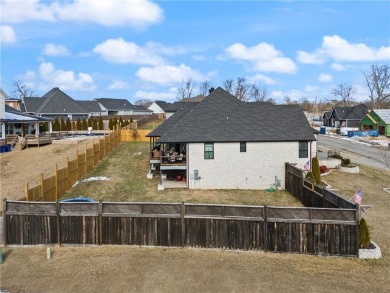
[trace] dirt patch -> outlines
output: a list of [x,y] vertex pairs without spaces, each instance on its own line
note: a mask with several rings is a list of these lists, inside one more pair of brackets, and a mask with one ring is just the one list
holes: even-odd
[[[86,140],[88,141],[83,141],[78,144],[54,144],[37,147],[30,147],[22,151],[18,145],[10,152],[5,153],[1,153],[0,157],[1,163],[1,197],[2,199],[6,198],[10,200],[17,200],[24,197],[24,193],[25,183],[28,182],[30,186],[35,186],[39,184],[40,180],[40,174],[43,173],[45,178],[53,176],[54,170],[54,166],[57,162],[58,168],[63,168],[66,164],[66,157],[68,156],[70,161],[76,157],[76,150],[82,153],[88,143],[90,148],[93,140]],[[0,208],[2,211],[2,202]]]

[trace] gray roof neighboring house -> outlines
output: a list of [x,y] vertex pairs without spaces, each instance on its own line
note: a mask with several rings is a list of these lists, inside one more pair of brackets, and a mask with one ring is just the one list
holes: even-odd
[[390,124],[390,109],[376,109],[372,111],[375,112],[381,119],[385,124]]
[[169,106],[171,104],[164,101],[155,101],[155,102],[161,109],[165,111]]
[[330,111],[326,111],[325,113],[324,111],[323,118],[328,119],[332,118],[331,117],[332,112]]
[[29,113],[44,114],[88,114],[89,112],[84,108],[76,101],[62,91],[57,87],[55,87],[43,96],[41,98],[31,97],[27,97],[23,98],[24,105],[25,107],[25,111]]
[[368,113],[367,106],[363,104],[360,104],[355,106],[349,107],[335,107],[332,112],[333,117],[339,120],[360,120]]
[[[289,106],[277,106],[265,103],[251,103],[243,102],[219,87],[201,102],[196,104],[192,109],[188,109],[181,119],[175,118],[179,121],[174,121],[173,125],[159,133],[157,128],[156,133],[160,134],[163,133],[158,141],[162,143],[175,142],[237,142],[241,141],[248,142],[302,141],[312,141],[316,140],[313,134],[313,131],[300,107],[295,105]],[[175,117],[176,113],[163,124],[168,123],[171,118]],[[155,136],[153,131],[150,136]]]
[[118,111],[129,110],[129,111],[133,110],[133,106],[128,100],[124,99],[101,98],[96,99],[94,100],[98,102],[109,111]]
[[102,112],[102,113],[105,112],[101,109],[100,105],[97,101],[79,100],[76,102],[82,107],[88,111],[89,113]]

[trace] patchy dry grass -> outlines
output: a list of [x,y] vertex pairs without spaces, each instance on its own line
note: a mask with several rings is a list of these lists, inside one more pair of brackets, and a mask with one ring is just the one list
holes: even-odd
[[149,168],[149,143],[144,143],[123,143],[115,149],[85,177],[106,176],[112,180],[106,181],[99,181],[83,182],[78,184],[67,193],[64,197],[72,197],[78,195],[82,195],[90,197],[96,200],[117,201],[168,202],[175,202],[208,203],[231,204],[260,205],[301,206],[300,202],[284,191],[268,192],[264,191],[244,190],[197,190],[175,189],[167,189],[163,191],[157,191],[157,185],[160,179],[156,178],[151,180],[146,178]]
[[[360,260],[353,258],[321,257],[302,255],[266,253],[260,252],[237,252],[217,250],[207,250],[184,248],[151,248],[124,246],[80,247],[55,247],[52,259],[46,261],[46,248],[38,247],[13,248],[8,246],[3,251],[6,258],[4,263],[0,265],[0,287],[16,292],[257,292],[390,292],[390,234],[389,223],[390,195],[383,191],[383,187],[390,187],[390,172],[360,166],[361,174],[348,174],[335,171],[323,178],[348,200],[359,188],[363,188],[363,204],[374,205],[364,216],[372,228],[372,238],[382,249],[383,258],[379,260]],[[178,202],[182,200],[193,202],[290,205],[294,204],[294,199],[283,192],[271,193],[240,190],[207,191],[167,190],[160,192],[156,190],[157,181],[145,179],[147,171],[147,152],[148,144],[136,143],[123,143],[98,165],[88,176],[109,176],[112,181],[98,181],[79,184],[69,192],[67,196],[82,194],[96,199],[115,200]]]

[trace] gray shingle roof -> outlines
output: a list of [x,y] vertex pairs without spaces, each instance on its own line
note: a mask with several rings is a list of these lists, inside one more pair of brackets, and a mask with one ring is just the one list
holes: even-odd
[[335,106],[334,111],[339,119],[342,120],[360,120],[368,113],[366,105],[362,104],[360,104],[352,107],[336,107]]
[[134,108],[134,107],[128,100],[124,99],[101,98],[100,98],[96,99],[95,100],[97,101],[107,109],[107,110],[112,111],[131,110],[135,109]]
[[194,102],[188,103],[190,102],[186,102],[178,101],[180,102],[175,102],[169,105],[165,110],[167,112],[175,112],[180,109],[188,107],[192,107],[193,105],[197,105],[200,103],[198,102]]
[[76,113],[81,114],[85,114],[90,113],[69,96],[62,91],[57,87],[51,90],[40,98],[34,97],[27,97],[22,100],[24,100],[25,110],[26,112],[44,114],[63,114],[65,113],[70,114],[74,114]]
[[78,100],[77,103],[88,112],[103,112],[103,111],[100,106],[100,104],[96,101]]
[[170,104],[164,101],[155,101],[155,102],[161,109],[165,111],[166,109]]
[[386,124],[390,124],[390,109],[376,109],[372,111],[375,112]]
[[[166,127],[165,131],[158,141],[163,143],[170,142],[232,142],[245,141],[249,142],[254,141],[315,141],[312,129],[300,107],[296,105],[286,106],[277,106],[264,103],[249,103],[243,102],[219,87],[202,101],[190,110],[185,113],[182,118],[177,121],[170,127]],[[163,124],[166,123],[178,113],[176,113]]]

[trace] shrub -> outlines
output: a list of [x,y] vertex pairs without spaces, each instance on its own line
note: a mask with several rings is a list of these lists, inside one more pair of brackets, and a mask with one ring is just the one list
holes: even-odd
[[99,130],[103,130],[104,128],[103,119],[101,116],[99,117],[98,126]]
[[76,127],[77,130],[82,130],[82,126],[80,118],[77,118]]
[[367,223],[366,222],[364,218],[363,217],[360,221],[359,232],[359,237],[360,245],[364,248],[369,248],[370,243],[371,239],[370,238],[370,234]]
[[318,158],[317,157],[313,157],[312,160],[312,174],[314,182],[319,185],[321,184],[320,170]]
[[97,119],[93,119],[93,124],[92,122],[93,126],[92,125],[93,129],[93,130],[97,130],[98,128],[98,123]]
[[113,121],[111,117],[109,120],[109,130],[112,130],[113,128]]
[[65,131],[66,130],[66,126],[65,122],[63,118],[61,118],[60,127],[60,131]]
[[71,131],[72,129],[70,128],[72,128],[70,119],[69,116],[66,120],[66,122],[65,127],[67,131]]
[[85,118],[82,120],[82,130],[87,130],[87,126],[88,128],[87,123],[87,122]]
[[349,166],[350,164],[350,159],[348,158],[343,158],[341,161],[341,165],[345,167],[345,166]]
[[321,165],[323,166],[320,166],[320,173],[322,174],[328,172],[329,170],[325,165]]
[[313,175],[311,171],[310,171],[306,174],[305,178],[307,179],[311,179],[309,180],[314,181]]

